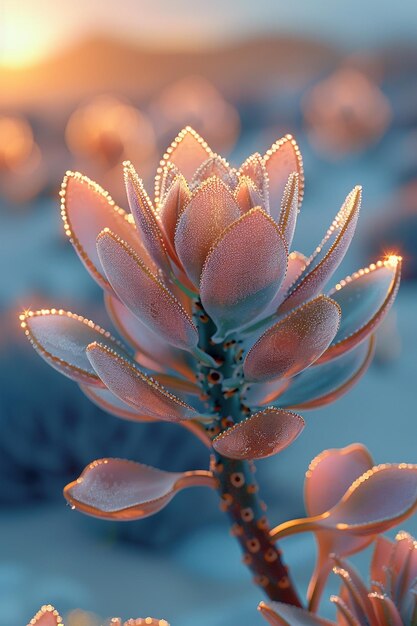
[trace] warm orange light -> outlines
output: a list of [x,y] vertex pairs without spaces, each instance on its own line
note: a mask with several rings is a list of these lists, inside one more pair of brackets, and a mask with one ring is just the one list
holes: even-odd
[[388,254],[385,259],[385,264],[391,267],[395,268],[402,259],[402,257],[398,255],[394,254]]
[[31,128],[26,120],[17,116],[0,116],[0,137],[2,138],[0,146],[0,169],[5,168],[12,169],[20,165],[27,160],[31,153],[33,148],[33,136]]

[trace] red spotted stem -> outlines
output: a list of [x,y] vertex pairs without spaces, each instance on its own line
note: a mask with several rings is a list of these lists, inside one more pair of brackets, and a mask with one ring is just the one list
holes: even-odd
[[[252,461],[232,460],[215,453],[212,458],[212,470],[218,479],[221,502],[221,509],[227,513],[231,521],[231,533],[238,541],[243,552],[243,562],[252,571],[254,583],[261,587],[270,599],[301,607],[300,600],[292,582],[287,566],[283,563],[281,551],[276,547],[269,534],[270,527],[265,513],[267,505],[259,498],[257,482],[254,477],[255,467]],[[249,410],[242,401],[242,383],[226,390],[222,383],[226,380],[239,380],[241,365],[241,348],[239,342],[233,339],[220,344],[213,343],[211,339],[215,331],[215,326],[198,301],[194,308],[194,317],[199,328],[200,347],[217,362],[218,368],[211,368],[201,365],[198,376],[204,399],[208,404],[211,412],[219,417],[206,429],[212,439],[231,426],[244,420],[249,415]]]

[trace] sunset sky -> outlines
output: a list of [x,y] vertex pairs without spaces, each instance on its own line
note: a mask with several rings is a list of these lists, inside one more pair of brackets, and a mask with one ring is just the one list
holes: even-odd
[[30,65],[78,39],[93,34],[107,33],[132,40],[139,44],[160,47],[193,48],[219,44],[248,35],[294,33],[337,42],[349,48],[372,46],[392,38],[413,39],[416,31],[415,0],[401,0],[396,2],[396,9],[392,11],[392,4],[378,0],[353,0],[336,3],[332,0],[285,2],[281,0],[209,0],[117,0],[73,0],[69,2],[62,0],[0,0],[0,64],[7,66]]

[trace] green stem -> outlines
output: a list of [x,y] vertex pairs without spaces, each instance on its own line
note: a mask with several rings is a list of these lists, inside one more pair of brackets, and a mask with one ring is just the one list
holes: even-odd
[[[228,459],[216,453],[212,459],[212,471],[218,479],[222,510],[228,513],[231,523],[231,533],[236,537],[243,551],[243,561],[252,572],[254,583],[261,587],[270,599],[297,606],[301,604],[288,572],[274,541],[270,538],[268,521],[265,514],[266,506],[259,498],[258,487],[254,477],[255,468],[253,462]],[[217,415],[216,425],[206,428],[212,439],[232,425],[246,418],[249,410],[241,401],[243,380],[236,375],[241,363],[241,355],[240,344],[232,339],[222,344],[214,344],[211,340],[216,328],[203,310],[200,303],[195,302],[194,317],[199,329],[200,348],[216,360],[218,366],[214,371],[201,363],[199,367],[199,380],[209,411]],[[236,388],[222,389],[222,380],[236,379],[237,383]]]

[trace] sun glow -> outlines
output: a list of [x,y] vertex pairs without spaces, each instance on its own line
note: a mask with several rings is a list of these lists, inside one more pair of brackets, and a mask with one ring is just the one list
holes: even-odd
[[51,42],[45,28],[42,28],[42,23],[35,23],[27,17],[14,11],[7,6],[1,29],[0,58],[0,64],[6,67],[15,68],[33,65],[47,55],[50,49]]

